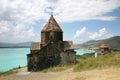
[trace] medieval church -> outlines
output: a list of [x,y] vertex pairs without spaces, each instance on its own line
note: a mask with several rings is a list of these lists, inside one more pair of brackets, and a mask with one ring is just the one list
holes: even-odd
[[76,52],[74,50],[73,46],[73,42],[71,41],[63,41],[63,32],[62,30],[54,18],[52,14],[50,18],[44,27],[41,32],[41,42],[32,42],[31,45],[30,50],[30,54],[27,55],[28,71],[37,71],[53,66],[60,64],[64,64],[75,63],[76,61]]

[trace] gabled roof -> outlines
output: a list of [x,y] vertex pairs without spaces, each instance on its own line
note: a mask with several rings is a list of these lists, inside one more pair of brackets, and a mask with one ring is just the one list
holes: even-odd
[[40,50],[40,42],[32,42],[30,48],[30,50]]
[[101,48],[108,48],[107,44],[103,43],[100,47]]
[[64,32],[62,30],[54,18],[52,14],[50,18],[48,21],[45,25],[41,32],[47,32],[51,31],[58,32]]
[[70,50],[74,49],[73,44],[73,42],[71,41],[64,41],[63,44],[63,49],[66,50]]

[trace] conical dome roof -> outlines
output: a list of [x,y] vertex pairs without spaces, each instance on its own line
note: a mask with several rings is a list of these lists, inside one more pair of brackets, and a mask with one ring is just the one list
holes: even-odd
[[52,14],[50,18],[48,21],[45,25],[41,32],[47,32],[51,31],[58,32],[64,32],[62,30],[54,18]]

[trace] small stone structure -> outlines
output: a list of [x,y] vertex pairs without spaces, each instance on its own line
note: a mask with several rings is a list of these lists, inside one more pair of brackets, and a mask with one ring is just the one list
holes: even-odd
[[110,52],[109,48],[107,44],[103,43],[100,47],[98,51],[95,52],[95,57],[100,56],[98,55],[103,55],[109,53],[110,53]]
[[101,53],[105,54],[109,52],[109,46],[108,48],[107,44],[103,43],[100,47],[100,49]]
[[27,55],[28,69],[28,71],[37,71],[53,66],[60,64],[64,64],[75,63],[76,61],[76,52],[74,50],[73,46],[73,42],[71,41],[63,41],[63,32],[59,25],[57,23],[53,16],[52,14],[50,18],[44,27],[41,32],[41,42],[32,42],[30,49],[30,54]]

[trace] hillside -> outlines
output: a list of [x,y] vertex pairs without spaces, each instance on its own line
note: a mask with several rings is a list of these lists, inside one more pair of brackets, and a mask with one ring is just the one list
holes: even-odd
[[115,36],[107,39],[101,40],[94,40],[88,41],[82,44],[75,45],[75,48],[85,49],[94,48],[99,48],[99,46],[103,43],[105,43],[110,47],[108,48],[120,50],[120,36]]
[[[78,55],[77,60],[78,58],[79,62],[74,68],[75,71],[81,71],[95,69],[101,69],[113,67],[120,67],[120,62],[119,64],[120,60],[120,52],[113,52],[108,54],[100,56],[99,56],[96,58],[95,59],[93,55],[92,57],[92,54],[88,56],[88,54],[85,54],[81,56],[82,55]],[[80,57],[84,57],[87,56],[87,58],[82,58]]]

